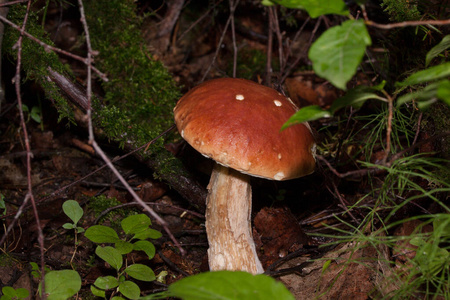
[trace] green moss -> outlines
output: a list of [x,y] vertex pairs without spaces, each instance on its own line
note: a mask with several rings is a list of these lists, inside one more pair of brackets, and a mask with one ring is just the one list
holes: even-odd
[[399,22],[406,21],[416,20],[420,19],[421,15],[422,15],[419,11],[417,7],[417,2],[409,0],[383,0],[383,2],[381,5],[384,9],[389,15],[391,21]]
[[[264,74],[266,67],[266,62],[267,58],[265,53],[261,51],[256,49],[248,50],[243,48],[239,53],[237,60],[237,73],[238,77],[248,79],[256,79],[258,75],[261,76]],[[228,74],[232,74],[233,62],[234,61],[230,60],[230,64],[228,68],[229,69]],[[273,68],[278,70],[279,66],[277,65]],[[275,60],[274,64],[277,64]]]
[[[105,107],[98,112],[99,124],[103,127],[108,137],[119,142],[122,146],[131,142],[134,147],[143,145],[159,134],[173,123],[172,109],[180,95],[179,90],[171,76],[161,62],[154,59],[148,50],[142,37],[140,29],[143,20],[135,14],[135,0],[98,0],[85,3],[92,45],[93,49],[100,53],[95,58],[96,66],[108,74],[109,82],[102,83],[105,92],[104,101]],[[152,152],[157,152],[161,147],[161,143],[153,146]]]
[[[430,106],[428,110],[424,112],[424,120],[422,124],[423,129],[428,132],[434,132],[435,135],[442,134],[449,131],[448,125],[450,122],[450,107],[441,102],[437,102]],[[450,138],[444,138],[439,140],[441,149],[439,149],[441,153],[440,156],[445,159],[450,159]]]
[[[48,72],[48,66],[60,73],[65,74],[70,77],[70,72],[67,66],[63,65],[55,53],[51,51],[45,51],[43,47],[28,38],[23,38],[22,53],[21,58],[22,68],[25,72],[26,76],[23,81],[34,80],[43,87],[47,97],[52,100],[59,112],[59,120],[66,118],[73,121],[73,113],[72,109],[56,85],[52,82],[47,80]],[[3,51],[9,58],[13,60],[17,59],[17,48],[15,46],[19,38],[19,31],[7,25],[5,32],[3,43]],[[52,41],[48,38],[46,33],[39,24],[37,14],[32,11],[29,15],[26,30],[30,34],[49,45],[53,45]],[[8,15],[8,19],[15,24],[22,24],[23,22],[26,10],[24,5],[15,5],[10,8]]]
[[[114,197],[108,197],[104,195],[99,195],[101,196],[91,197],[88,202],[88,209],[92,210],[96,218],[102,214],[103,212],[112,207],[117,206],[123,204]],[[120,226],[120,220],[129,215],[139,213],[134,207],[128,207],[126,208],[119,208],[112,211],[102,217],[99,221],[100,224],[106,221],[106,220],[110,222],[113,227],[117,226],[118,229]]]

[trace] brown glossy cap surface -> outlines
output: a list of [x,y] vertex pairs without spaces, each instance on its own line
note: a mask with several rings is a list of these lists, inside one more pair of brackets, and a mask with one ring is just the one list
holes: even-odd
[[237,170],[243,173],[259,177],[278,180],[285,180],[299,177],[312,173],[315,166],[315,142],[308,124],[294,125],[280,132],[282,126],[297,110],[294,104],[287,98],[275,90],[245,79],[222,78],[208,81],[193,88],[181,98],[174,109],[175,122],[181,135],[191,146],[204,155],[223,165]]

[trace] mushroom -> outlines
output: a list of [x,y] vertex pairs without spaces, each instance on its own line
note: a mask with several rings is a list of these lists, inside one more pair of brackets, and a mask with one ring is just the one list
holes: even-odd
[[216,161],[208,187],[206,215],[206,230],[209,244],[208,257],[210,270],[238,270],[256,274],[265,272],[257,255],[252,235],[251,218],[252,196],[249,175],[274,180],[285,180],[304,176],[313,172],[315,165],[315,142],[308,123],[299,124],[280,131],[282,125],[298,110],[290,99],[275,90],[245,79],[222,78],[208,81],[196,86],[181,98],[174,109],[175,122],[182,137],[195,149],[205,156]]

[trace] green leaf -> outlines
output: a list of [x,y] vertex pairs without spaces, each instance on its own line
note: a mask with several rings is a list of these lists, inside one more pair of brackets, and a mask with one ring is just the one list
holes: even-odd
[[443,101],[448,105],[450,106],[450,80],[444,80],[439,83],[439,84],[436,95],[437,95],[437,97]]
[[93,285],[91,285],[90,288],[93,295],[99,297],[105,298],[106,297],[106,293],[105,291],[98,288]]
[[416,92],[403,95],[397,99],[397,107],[398,107],[406,103],[414,100],[417,101],[419,108],[423,109],[425,108],[437,100],[437,91],[439,86],[439,82],[435,82],[430,84],[424,88]]
[[156,279],[156,277],[153,270],[149,267],[145,265],[141,264],[133,264],[126,268],[125,271],[128,275],[135,279],[137,279],[143,281],[152,281]]
[[125,298],[118,296],[114,296],[114,297],[110,299],[112,300],[127,300]]
[[13,288],[9,286],[4,286],[2,289],[2,293],[3,295],[11,298],[12,300],[12,298],[17,296],[16,294],[16,290]]
[[33,106],[31,111],[30,115],[33,120],[38,123],[41,123],[41,117],[42,113],[40,107],[38,106]]
[[310,105],[312,106],[307,106],[302,108],[289,118],[287,122],[283,125],[281,129],[283,130],[292,125],[315,120],[322,118],[330,117],[331,113],[327,110],[323,110],[320,106],[316,105]]
[[326,260],[328,261],[325,261],[322,267],[322,274],[324,274],[327,269],[328,269],[331,264],[332,261],[330,260]]
[[314,0],[263,0],[261,4],[269,6],[275,3],[291,9],[305,9],[312,18],[316,18],[322,15],[331,14],[348,15],[349,13],[343,0],[320,0],[322,1]]
[[130,243],[125,241],[117,241],[119,242],[115,243],[115,247],[119,252],[122,255],[130,253],[133,249],[133,244]]
[[450,35],[446,35],[441,41],[440,43],[435,46],[427,53],[426,58],[426,65],[427,67],[432,60],[432,59],[439,55],[440,53],[444,51],[450,47]]
[[155,247],[152,242],[141,240],[143,241],[138,241],[133,244],[133,250],[140,251],[144,251],[151,260],[154,256],[156,251],[155,248]]
[[[76,271],[72,270],[61,270],[57,271],[52,271],[48,272],[45,276],[45,290],[48,300],[66,300],[74,295],[80,290],[81,286],[81,279],[79,275]],[[41,295],[41,286],[39,286],[39,292]]]
[[96,254],[102,259],[109,264],[115,269],[119,271],[122,266],[123,262],[123,260],[122,256],[119,251],[114,248],[110,246],[103,247],[99,246],[98,246],[95,251]]
[[129,281],[125,281],[119,285],[119,291],[126,297],[132,299],[137,299],[140,295],[140,289],[136,283]]
[[270,277],[265,275],[252,275],[248,273],[239,271],[235,272],[231,271],[219,271],[203,273],[184,278],[170,285],[168,291],[170,296],[181,298],[185,300],[208,300],[219,299],[224,300],[230,299],[274,300],[272,299],[283,300],[294,300],[293,296],[282,283],[277,281]]
[[334,26],[326,31],[314,42],[309,51],[309,57],[313,64],[314,71],[320,76],[328,80],[337,87],[344,90],[346,89],[346,84],[353,76],[364,55],[366,47],[371,45],[371,40],[363,20],[347,20],[339,26]]
[[450,76],[450,61],[442,64],[435,66],[429,68],[415,73],[411,75],[402,82],[397,82],[396,85],[400,87],[413,85],[427,82],[443,78]]
[[117,287],[119,284],[118,280],[115,277],[111,276],[106,276],[102,277],[99,277],[95,280],[94,285],[99,288],[103,290],[108,290]]
[[4,200],[4,195],[0,193],[0,209],[3,209],[4,210],[2,214],[5,215],[6,215],[7,210],[6,209],[6,204]]
[[161,232],[158,231],[150,228],[148,228],[136,234],[133,237],[133,239],[136,239],[143,240],[151,238],[152,239],[157,239],[161,237],[162,236]]
[[68,230],[76,228],[76,226],[74,224],[70,223],[66,223],[61,226],[65,229],[69,229]]
[[17,289],[16,290],[16,294],[18,298],[22,298],[23,299],[28,297],[30,293],[29,292],[27,289],[23,288],[19,288]]
[[122,228],[126,234],[134,234],[142,231],[147,229],[151,224],[151,220],[150,219],[147,215],[143,214],[139,214],[137,215],[133,215],[129,216],[121,221],[121,224]]
[[111,228],[106,226],[100,225],[95,225],[90,227],[86,230],[85,235],[88,239],[95,243],[115,243],[119,241],[120,240],[116,232]]
[[373,88],[365,86],[359,86],[349,91],[346,95],[335,100],[329,109],[330,113],[333,114],[340,109],[347,106],[352,106],[356,108],[360,107],[368,100],[373,99],[380,100],[385,102],[388,100],[379,96],[373,92],[374,90]]
[[74,224],[77,224],[83,215],[83,210],[80,206],[78,202],[74,200],[68,200],[63,203],[62,207],[65,214],[72,220]]

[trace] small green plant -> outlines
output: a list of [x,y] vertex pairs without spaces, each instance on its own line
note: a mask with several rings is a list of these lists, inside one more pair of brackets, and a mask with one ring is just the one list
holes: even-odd
[[2,294],[3,294],[0,299],[1,300],[15,300],[24,299],[28,297],[29,296],[29,292],[27,289],[21,288],[15,289],[9,286],[6,286],[2,288]]
[[155,246],[147,239],[156,239],[162,236],[160,232],[150,228],[151,224],[150,218],[143,214],[129,216],[121,221],[121,226],[125,234],[125,238],[120,238],[116,231],[109,227],[101,225],[95,225],[88,228],[85,233],[86,237],[93,242],[99,244],[112,244],[115,246],[97,246],[95,252],[99,257],[110,265],[116,272],[116,276],[105,276],[97,278],[91,288],[92,293],[96,296],[106,298],[106,292],[111,291],[111,299],[117,300],[125,298],[116,295],[120,294],[130,299],[137,299],[140,295],[140,289],[138,285],[132,281],[126,279],[130,277],[142,281],[152,281],[157,278],[151,268],[142,264],[134,264],[124,267],[124,261],[123,256],[134,250],[145,252],[149,259],[153,258],[155,254]]
[[[40,268],[37,263],[33,262],[30,262],[31,270],[31,274],[33,278],[37,279],[41,279],[41,272]],[[44,268],[46,274],[52,270],[46,266]]]
[[65,223],[62,227],[69,230],[72,229],[75,231],[75,235],[74,240],[75,248],[72,257],[70,261],[71,265],[77,251],[78,243],[78,233],[83,233],[84,231],[85,230],[77,225],[79,221],[83,215],[83,210],[80,206],[78,202],[74,200],[68,200],[63,203],[62,207],[64,212],[72,221],[72,223]]

